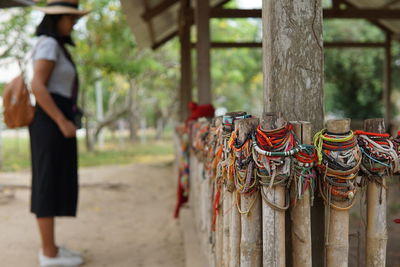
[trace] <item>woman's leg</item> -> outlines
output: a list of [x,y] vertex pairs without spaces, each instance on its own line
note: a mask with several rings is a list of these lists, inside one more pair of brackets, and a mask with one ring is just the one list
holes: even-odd
[[58,249],[55,243],[54,230],[54,217],[47,217],[45,218],[37,218],[38,225],[42,243],[43,254],[48,257],[56,257],[57,253],[58,253]]

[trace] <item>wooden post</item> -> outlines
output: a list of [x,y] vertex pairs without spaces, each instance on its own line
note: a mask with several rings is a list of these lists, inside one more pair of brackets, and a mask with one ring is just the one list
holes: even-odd
[[[239,201],[240,197],[235,189],[232,196],[232,200],[231,205],[232,209],[231,214],[231,219],[230,226],[231,224],[230,233],[230,256],[229,267],[240,267],[240,250],[241,228],[241,216],[236,206],[236,202]],[[242,143],[246,137],[243,133],[239,131],[239,136],[237,137]],[[239,130],[239,124],[240,120],[234,122],[235,126],[235,130]]]
[[[272,208],[264,201],[262,201],[262,216],[263,248],[263,262],[264,266],[282,267],[286,266],[285,251],[285,212],[276,210]],[[269,201],[279,206],[284,207],[286,202],[286,187],[280,186],[273,187],[269,190],[265,190],[266,186],[261,186],[260,190],[264,190],[265,194]],[[278,112],[276,113],[263,113],[261,121],[261,126],[267,130],[271,130],[282,127],[285,123],[282,113]]]
[[[242,212],[241,217],[241,229],[240,252],[240,267],[258,267],[262,266],[262,228],[261,205],[261,201],[258,191],[250,195],[246,195],[244,194],[240,196],[240,207]],[[247,134],[258,126],[259,122],[258,118],[250,118],[237,121],[237,126],[241,136]]]
[[[323,49],[322,26],[322,0],[310,1],[303,1],[281,0],[277,1],[263,0],[262,16],[263,20],[264,86],[264,111],[285,111],[286,119],[292,121],[298,121],[303,120],[311,122],[313,127],[312,132],[323,127],[324,114],[323,103]],[[323,249],[324,215],[324,205],[322,199],[316,198],[312,211],[312,227],[313,265],[318,266],[324,266]]]
[[230,233],[231,215],[232,193],[228,189],[226,185],[225,185],[223,190],[224,190],[223,208],[224,212],[223,217],[223,251],[222,262],[222,266],[225,267],[229,266],[230,258]]
[[[232,207],[232,201],[233,197],[232,188],[234,185],[227,179],[224,184],[224,189],[223,207],[224,211],[223,218],[223,249],[222,266],[227,267],[230,263],[231,254],[230,256],[231,249],[230,247],[231,243],[230,238],[231,233],[232,226],[231,228],[232,212],[233,208]],[[225,114],[234,117],[238,116],[245,113],[241,111],[237,112],[232,112]],[[229,147],[224,147],[225,151],[229,151]],[[236,123],[241,120],[235,120]],[[224,166],[227,168],[229,166]],[[223,159],[226,160],[228,159]]]
[[[217,267],[217,232],[211,231],[210,234],[211,252],[210,263],[211,267]],[[212,222],[213,215],[214,209],[214,199],[217,188],[216,189],[215,177],[210,178],[210,201],[211,199],[210,208],[210,225]],[[214,118],[214,126],[215,126],[217,130],[222,124],[222,116],[221,116]]]
[[[200,221],[200,226],[199,231],[201,243],[201,247],[203,252],[207,251],[207,245],[209,240],[208,235],[208,227],[210,224],[208,217],[209,206],[208,203],[208,182],[205,175],[204,168],[205,164],[204,163],[204,159],[203,155],[202,150],[198,158],[197,165],[197,182],[198,186],[197,190],[198,204],[198,209]],[[205,127],[209,127],[210,122],[204,118],[203,119],[199,119],[198,124],[199,122],[201,128]]]
[[391,43],[392,39],[390,33],[386,33],[385,49],[384,72],[384,90],[383,94],[384,102],[384,119],[386,123],[386,130],[390,130],[392,125],[391,121],[392,117],[391,93],[392,89],[392,62]]
[[[328,206],[326,206],[328,216],[327,221],[327,225],[326,248],[326,253],[327,267],[344,267],[348,266],[349,237],[349,210],[343,211],[336,210]],[[346,133],[350,131],[350,119],[342,119],[340,120],[329,120],[327,123],[327,131],[334,134],[341,134]],[[342,202],[332,201],[333,205],[340,206]]]
[[[312,263],[311,250],[312,250],[311,237],[311,220],[310,197],[310,193],[311,187],[308,190],[304,192],[303,198],[297,201],[296,206],[291,208],[292,230],[292,267],[311,267]],[[312,144],[311,124],[308,122],[301,122],[296,124],[293,123],[295,133],[303,144]],[[292,183],[292,188],[297,186],[293,183]],[[295,193],[296,189],[293,190]]]
[[[190,150],[190,162],[189,160],[190,171],[189,175],[190,181],[190,194],[189,201],[190,205],[193,209],[194,214],[196,231],[200,229],[199,221],[200,221],[198,209],[198,182],[197,184],[198,179],[197,177],[198,171],[198,162],[197,158],[194,152]],[[190,136],[190,139],[192,143],[193,141],[193,136]]]
[[[217,216],[216,229],[216,261],[217,267],[222,266],[223,258],[223,217],[222,217],[224,212],[223,205],[220,205],[219,210],[219,215]],[[224,191],[222,187],[221,189],[221,193],[220,198],[223,199],[224,197]],[[217,190],[217,189],[218,188],[214,189]],[[223,186],[222,184],[221,187]]]
[[211,86],[210,61],[210,24],[209,26],[210,18],[210,2],[202,0],[196,0],[196,8],[195,13],[197,29],[197,77],[198,99],[199,104],[208,104],[212,103]]
[[[224,227],[224,219],[226,210],[225,209],[225,195],[227,191],[225,190],[225,186],[222,182],[219,186],[220,186],[220,201],[219,212],[217,217],[216,228],[216,266],[224,266],[224,262],[225,258],[224,257],[225,248]],[[215,186],[216,186],[215,191],[217,191],[218,184],[217,183],[222,181],[218,181],[218,179],[222,179],[223,178],[219,178],[214,181],[216,181]],[[224,143],[224,137],[221,136],[221,142]],[[220,160],[224,160],[223,156]],[[221,119],[221,125],[222,123],[222,117]],[[224,152],[226,148],[224,146]]]
[[[382,180],[382,186],[372,181],[368,182],[367,191],[367,222],[366,245],[366,266],[371,267],[386,266],[386,261],[387,231],[387,208],[386,197],[387,193],[385,188],[386,186],[386,176]],[[369,119],[364,121],[364,129],[369,132],[380,133],[386,133],[384,119]]]
[[179,23],[180,26],[179,31],[180,49],[181,71],[181,76],[179,96],[179,106],[180,104],[179,117],[180,121],[184,121],[188,117],[189,113],[188,108],[188,104],[192,98],[192,65],[191,58],[190,35],[190,23],[187,14],[190,9],[190,0],[181,0],[180,22]]

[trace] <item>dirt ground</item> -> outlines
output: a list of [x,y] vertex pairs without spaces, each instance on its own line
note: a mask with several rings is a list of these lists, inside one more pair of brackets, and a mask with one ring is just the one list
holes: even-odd
[[[77,219],[58,218],[56,228],[58,243],[82,252],[86,262],[85,267],[185,267],[185,255],[179,221],[172,219],[175,197],[175,182],[171,166],[129,165],[125,166],[112,166],[81,169],[80,174],[81,189],[78,215]],[[40,245],[35,221],[33,215],[29,213],[30,181],[30,173],[6,173],[0,174],[0,184],[14,186],[14,199],[0,199],[0,250],[1,260],[0,267],[29,267],[38,266],[37,259],[37,252]]]
[[[183,244],[182,228],[179,221],[172,219],[175,197],[175,180],[171,166],[157,165],[133,164],[133,165],[86,168],[80,170],[80,180],[81,186],[78,219],[61,218],[57,220],[57,229],[58,243],[82,252],[86,262],[85,267],[184,267],[186,259]],[[13,187],[14,198],[0,198],[0,243],[1,267],[37,267],[37,252],[40,245],[35,221],[33,215],[29,213],[29,193],[30,175],[27,171],[18,173],[0,173],[0,184]],[[400,267],[399,245],[400,241],[400,225],[393,224],[393,219],[400,218],[400,187],[398,179],[394,179],[391,184],[388,200],[388,229],[387,266]],[[359,204],[351,210],[350,231],[350,266],[364,266],[364,242],[365,238],[362,223],[365,211],[361,217]],[[194,232],[192,237],[185,236],[186,245],[193,243]],[[185,229],[191,228],[186,222]],[[190,266],[201,266],[193,264],[188,262]],[[360,231],[360,238],[356,235]],[[201,261],[195,260],[196,264]]]
[[[400,244],[400,224],[395,224],[394,219],[400,218],[400,190],[399,177],[397,176],[388,180],[388,184],[389,190],[387,196],[387,227],[388,234],[386,266],[391,267],[400,267],[400,252],[399,248]],[[365,265],[365,246],[366,220],[367,216],[366,212],[365,197],[366,192],[359,194],[357,204],[350,210],[350,236],[349,240],[350,244],[349,257],[349,266],[360,267]],[[363,196],[362,201],[361,210],[360,207],[360,197]]]

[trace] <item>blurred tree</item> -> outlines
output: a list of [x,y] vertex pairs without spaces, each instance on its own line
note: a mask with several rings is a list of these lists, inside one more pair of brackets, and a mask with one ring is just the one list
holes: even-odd
[[[326,111],[340,116],[349,117],[355,119],[364,119],[370,117],[381,117],[383,114],[382,91],[383,85],[383,57],[384,53],[383,49],[325,49],[325,97]],[[326,20],[324,26],[324,37],[325,41],[357,41],[361,42],[374,41],[384,41],[384,35],[378,28],[364,21],[356,20],[349,21],[337,20]],[[352,25],[350,28],[349,23]]]
[[2,64],[7,64],[11,63],[16,60],[21,64],[26,55],[27,52],[30,48],[30,41],[34,28],[28,23],[32,20],[30,9],[16,8],[12,8],[14,9],[0,10],[0,60]]
[[[243,110],[253,114],[261,114],[263,104],[262,93],[263,76],[262,71],[262,52],[261,48],[257,49],[245,48],[233,48],[231,49],[216,49],[212,51],[212,77],[213,81],[212,85],[214,96],[214,104],[218,107],[224,107],[231,111],[238,110]],[[260,21],[248,19],[224,20],[212,20],[212,37],[213,41],[239,42],[261,42],[261,26]]]

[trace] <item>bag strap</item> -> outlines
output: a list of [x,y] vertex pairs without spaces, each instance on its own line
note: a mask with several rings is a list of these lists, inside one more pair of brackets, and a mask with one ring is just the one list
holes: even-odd
[[[28,78],[26,74],[26,70],[29,64],[32,64],[32,69],[34,69],[33,62],[34,64],[33,59],[34,55],[38,47],[43,41],[46,38],[42,36],[41,36],[30,52],[28,56],[25,60],[24,64],[21,66],[20,64],[21,73],[25,85],[28,90],[28,91],[32,98],[33,96],[34,98],[33,93],[31,86],[30,81],[28,81]],[[24,67],[25,65],[25,69]]]

